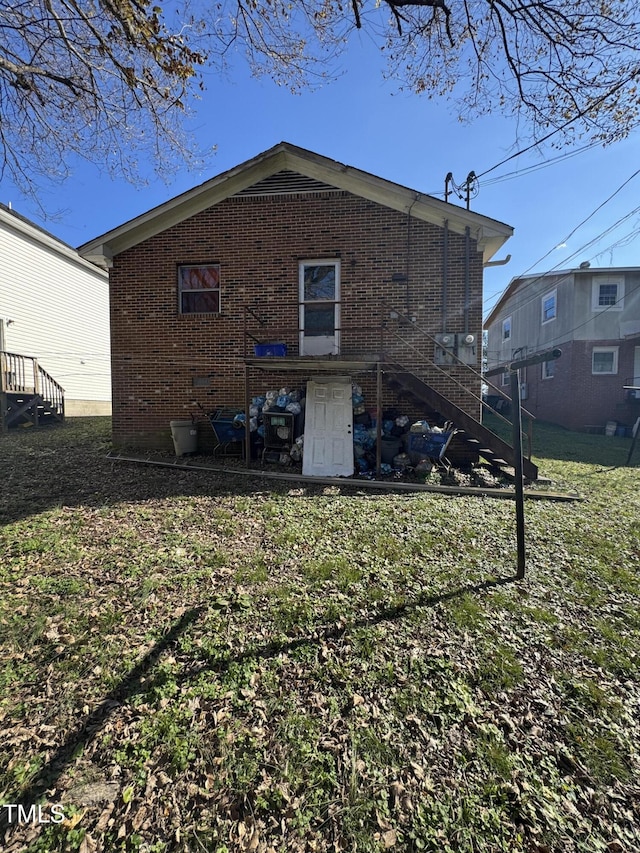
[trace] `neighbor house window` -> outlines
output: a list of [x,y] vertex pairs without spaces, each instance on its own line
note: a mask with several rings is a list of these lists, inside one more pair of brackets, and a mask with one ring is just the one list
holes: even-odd
[[501,384],[502,386],[506,386],[510,385],[510,374],[508,370],[505,370],[501,375]]
[[502,321],[502,338],[503,342],[511,340],[511,331],[512,327],[511,322],[511,316]]
[[618,347],[594,347],[592,351],[592,373],[601,375],[604,374],[617,374],[618,370]]
[[603,281],[599,281],[595,279],[592,285],[592,308],[594,311],[611,309],[612,310],[622,310],[624,306],[624,283],[622,279],[618,279]]
[[557,313],[557,293],[555,289],[546,294],[542,299],[541,308],[542,306],[542,324],[556,319]]
[[555,374],[555,360],[551,360],[549,361],[542,362],[542,380],[553,378]]
[[179,265],[178,272],[179,312],[185,314],[220,313],[220,264],[210,264],[208,265]]

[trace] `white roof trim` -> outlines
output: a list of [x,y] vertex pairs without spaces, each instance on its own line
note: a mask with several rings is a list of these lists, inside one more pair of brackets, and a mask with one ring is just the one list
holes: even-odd
[[79,247],[80,254],[108,267],[113,257],[200,212],[246,189],[264,178],[283,170],[293,171],[393,209],[442,227],[446,220],[454,233],[464,234],[467,227],[484,255],[484,262],[488,261],[512,234],[514,230],[508,225],[402,186],[284,142],[256,157],[221,174]]

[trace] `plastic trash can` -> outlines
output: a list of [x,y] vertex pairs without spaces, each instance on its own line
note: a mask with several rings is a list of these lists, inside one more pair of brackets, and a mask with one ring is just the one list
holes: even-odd
[[176,456],[181,456],[196,452],[198,443],[198,433],[196,424],[191,420],[174,420],[169,422]]

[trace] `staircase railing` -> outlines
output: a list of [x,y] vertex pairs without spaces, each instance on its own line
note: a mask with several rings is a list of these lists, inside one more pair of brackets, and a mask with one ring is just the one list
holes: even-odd
[[37,358],[9,352],[4,351],[0,353],[0,393],[7,394],[28,394],[37,395],[57,409],[61,416],[64,414],[64,389],[38,362]]
[[[466,385],[461,382],[448,371],[440,366],[411,342],[385,324],[384,333],[392,336],[418,356],[424,366],[439,373],[445,377],[447,381],[454,384],[465,392],[466,396],[480,403],[483,411],[488,410],[491,414],[511,427],[512,422],[494,409],[479,395],[475,393]],[[436,346],[440,346],[438,340],[428,331],[421,327],[413,320],[397,308],[382,300],[383,307],[392,312],[404,323],[408,324],[424,338]],[[450,357],[469,374],[492,389],[505,400],[511,402],[510,397],[503,391],[492,383],[481,373],[451,352]],[[527,419],[527,458],[531,460],[532,450],[532,427],[535,416],[522,406],[521,412]],[[415,364],[412,369],[400,364],[399,366],[404,370],[415,373]]]

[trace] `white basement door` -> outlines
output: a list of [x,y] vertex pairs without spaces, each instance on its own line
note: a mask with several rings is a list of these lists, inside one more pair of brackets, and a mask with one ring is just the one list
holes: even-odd
[[335,377],[308,382],[305,415],[303,474],[309,476],[350,476],[354,473],[352,422],[353,417],[351,379],[347,377]]

